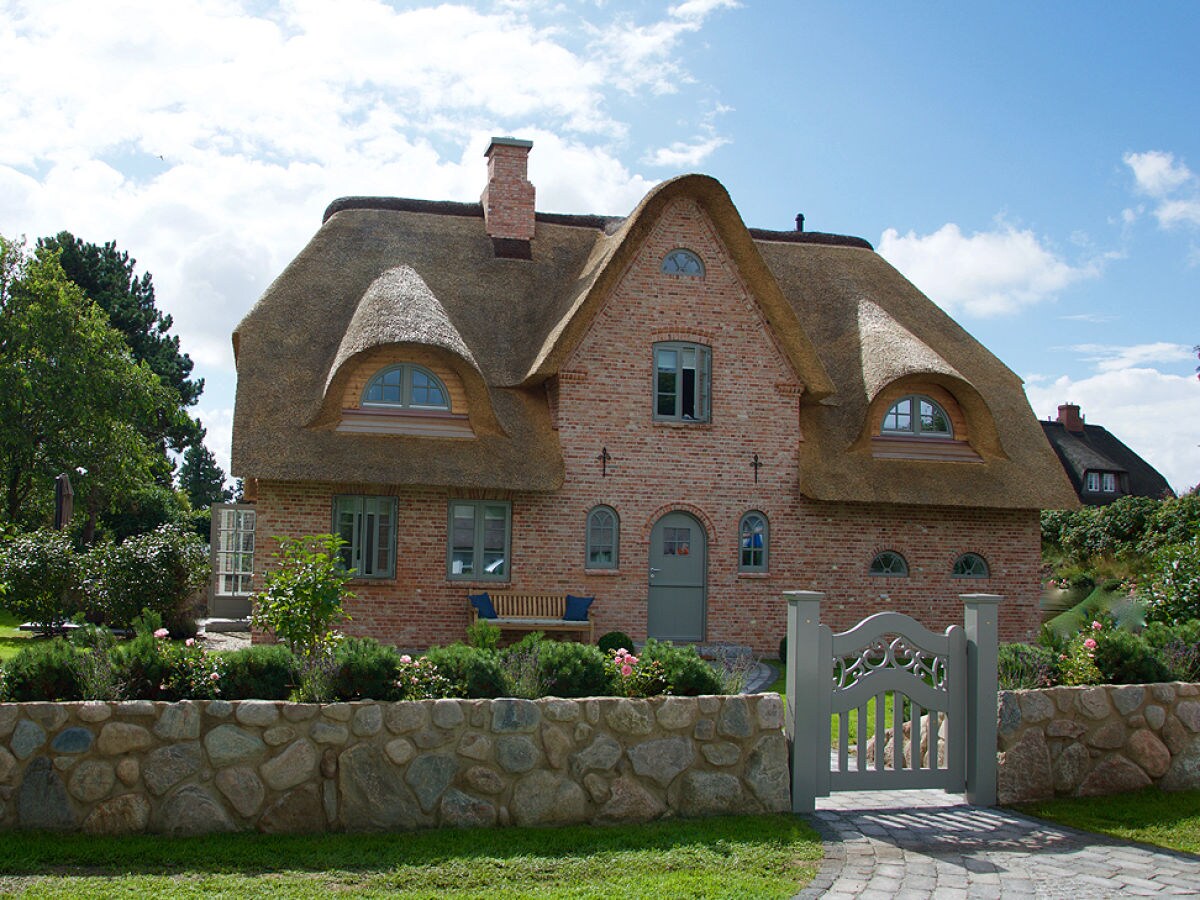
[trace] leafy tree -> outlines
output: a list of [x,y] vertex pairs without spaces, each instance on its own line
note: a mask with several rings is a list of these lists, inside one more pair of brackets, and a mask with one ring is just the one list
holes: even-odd
[[91,542],[98,515],[110,509],[117,498],[154,479],[169,463],[146,436],[153,423],[171,415],[178,402],[147,364],[135,362],[121,333],[112,328],[107,317],[62,270],[55,251],[43,247],[30,254],[22,244],[0,237],[0,521],[31,528],[46,522],[52,514],[53,481],[60,472],[71,472],[77,511],[87,517],[83,538]]
[[201,440],[204,429],[183,410],[195,404],[203,390],[203,379],[190,379],[193,363],[189,356],[181,352],[179,337],[169,334],[173,323],[170,315],[163,315],[157,308],[151,274],[145,272],[139,277],[135,272],[136,261],[110,241],[102,245],[85,242],[65,230],[55,236],[38,240],[38,248],[59,251],[61,265],[67,277],[81,288],[88,297],[107,313],[112,326],[123,334],[136,361],[145,363],[178,397],[178,405],[164,412],[150,433],[156,442],[181,450]]
[[193,508],[197,510],[204,509],[216,503],[229,502],[233,496],[233,491],[225,487],[225,473],[217,464],[214,455],[202,444],[194,444],[186,450],[178,475],[179,488],[186,493]]

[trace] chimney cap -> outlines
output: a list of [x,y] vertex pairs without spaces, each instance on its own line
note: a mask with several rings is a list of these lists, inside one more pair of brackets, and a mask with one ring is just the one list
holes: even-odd
[[529,149],[533,147],[533,142],[529,140],[520,139],[510,136],[493,136],[484,155],[488,157],[496,146],[505,146],[517,148]]

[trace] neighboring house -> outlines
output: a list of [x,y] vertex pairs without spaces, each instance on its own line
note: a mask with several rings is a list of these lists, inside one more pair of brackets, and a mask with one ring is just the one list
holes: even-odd
[[843,627],[883,607],[901,609],[937,629],[961,620],[960,592],[1003,594],[1002,639],[1029,639],[1039,623],[1040,509],[1074,505],[1074,494],[1042,435],[1017,377],[857,237],[747,229],[722,185],[705,175],[682,176],[655,187],[627,218],[535,213],[525,141],[498,137],[488,149],[488,181],[480,204],[377,198],[338,199],[308,245],[274,282],[233,334],[238,373],[232,468],[256,506],[255,584],[260,583],[277,536],[335,531],[347,540],[346,562],[357,570],[349,630],[410,648],[462,639],[470,615],[466,595],[488,589],[595,596],[596,635],[612,629],[681,641],[734,642],[774,652],[787,623],[784,590],[824,590],[828,619]]
[[1105,505],[1122,496],[1140,496],[1158,498],[1175,496],[1165,478],[1147,462],[1102,426],[1086,424],[1077,404],[1059,405],[1057,420],[1040,422],[1043,432],[1058,456],[1079,500],[1086,505]]

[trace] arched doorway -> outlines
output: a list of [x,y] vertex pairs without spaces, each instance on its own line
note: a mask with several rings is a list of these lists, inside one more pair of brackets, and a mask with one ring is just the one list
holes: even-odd
[[706,596],[706,533],[700,522],[688,513],[676,511],[664,514],[652,528],[649,558],[648,635],[653,638],[676,641],[704,641],[705,632]]

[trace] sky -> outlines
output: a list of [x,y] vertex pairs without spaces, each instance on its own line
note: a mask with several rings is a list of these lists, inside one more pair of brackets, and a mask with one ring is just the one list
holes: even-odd
[[1200,389],[1193,346],[1200,343],[1200,21],[1194,3],[979,2],[756,2],[749,0],[409,3],[374,0],[0,0],[0,234],[33,240],[65,230],[96,244],[114,240],[153,275],[158,300],[207,385],[197,409],[212,449],[227,472],[236,380],[230,335],[257,298],[313,235],[329,202],[340,196],[368,195],[475,201],[483,188],[488,138],[508,134],[534,141],[529,167],[540,211],[626,215],[654,183],[687,172],[705,172],[723,182],[748,226],[789,230],[802,212],[808,229],[861,236],[1020,376],[1035,414],[1044,419],[1068,401],[1130,445],[1182,491],[1200,482]]

